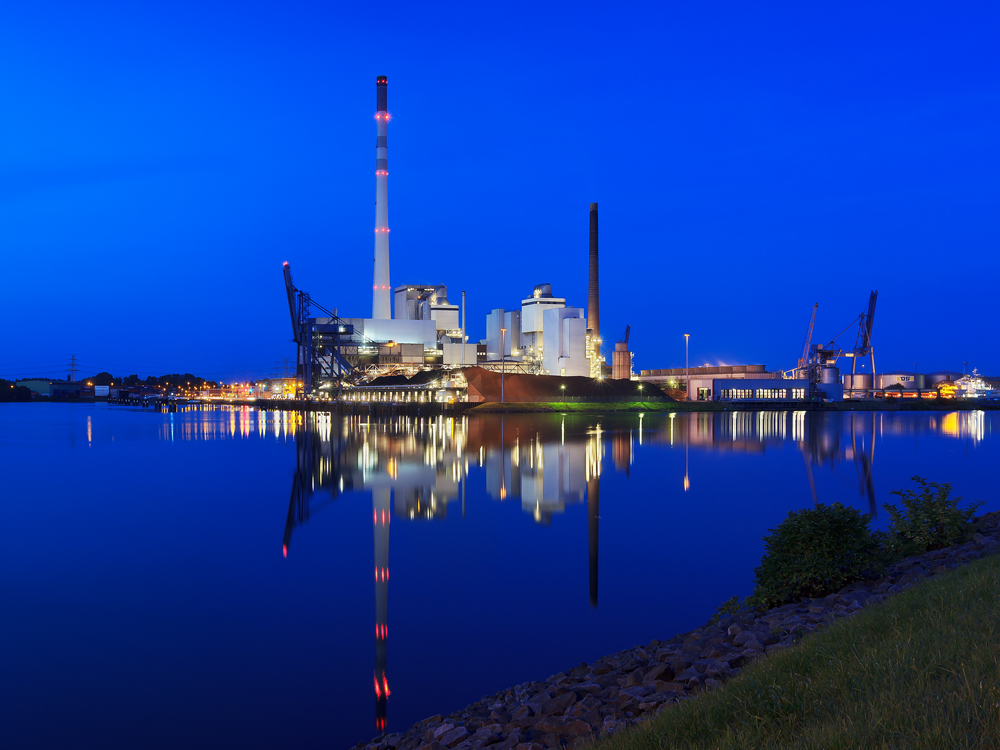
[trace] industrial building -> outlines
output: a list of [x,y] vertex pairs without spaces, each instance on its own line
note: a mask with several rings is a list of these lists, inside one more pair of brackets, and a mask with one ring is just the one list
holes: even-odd
[[[589,280],[587,309],[568,306],[566,298],[553,295],[550,283],[537,284],[518,310],[494,309],[486,316],[487,336],[477,344],[468,342],[464,291],[461,307],[449,300],[445,284],[404,284],[393,287],[390,281],[388,200],[387,77],[376,77],[376,200],[372,313],[370,318],[343,317],[317,303],[310,295],[294,286],[287,262],[283,269],[297,357],[296,378],[302,383],[300,395],[323,398],[343,389],[345,377],[357,383],[371,378],[432,368],[457,368],[478,365],[500,369],[509,367],[528,373],[604,378],[605,369],[599,326],[597,203],[590,204],[589,231]],[[631,358],[625,338],[625,350],[617,356],[627,355],[629,367],[616,370],[620,378],[631,374]]]
[[653,370],[642,370],[636,380],[656,385],[669,391],[685,391],[688,401],[757,401],[761,402],[827,400],[843,400],[843,387],[839,381],[839,373],[829,372],[817,382],[812,383],[806,378],[785,378],[783,372],[769,372],[764,365],[749,365],[707,366]]
[[565,298],[553,296],[549,283],[535,285],[530,297],[523,299],[520,310],[508,311],[502,308],[494,309],[486,318],[487,335],[485,341],[488,362],[512,361],[525,364],[528,372],[566,376],[590,376],[592,352],[587,349],[589,339],[584,311],[580,308],[567,307]]

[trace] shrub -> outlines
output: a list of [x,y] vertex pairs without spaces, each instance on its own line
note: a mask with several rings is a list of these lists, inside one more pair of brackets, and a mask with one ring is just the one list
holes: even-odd
[[957,507],[962,497],[951,498],[952,484],[929,482],[918,475],[910,478],[919,485],[918,491],[908,490],[896,490],[889,493],[900,497],[903,510],[887,503],[882,506],[890,515],[889,543],[892,550],[899,558],[943,548],[964,540],[969,533],[968,523],[984,501],[976,501],[964,510]]
[[870,534],[868,526],[872,516],[838,503],[831,505],[818,504],[815,508],[789,512],[787,518],[764,537],[765,553],[760,566],[755,570],[756,588],[751,598],[756,607],[767,608],[804,598],[823,596],[838,590],[848,583],[878,573],[883,566],[884,553],[880,542],[883,536]]
[[710,619],[710,623],[717,624],[722,621],[732,618],[739,618],[744,616],[753,614],[755,610],[752,597],[747,597],[742,599],[737,595],[719,605],[715,613]]

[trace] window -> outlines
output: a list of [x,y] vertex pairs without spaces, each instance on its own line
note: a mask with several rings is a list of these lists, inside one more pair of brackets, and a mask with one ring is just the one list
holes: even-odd
[[753,398],[753,391],[750,389],[727,389],[721,391],[721,399],[728,400],[749,399]]
[[787,389],[757,389],[757,399],[783,399],[787,398]]
[[791,389],[793,399],[805,399],[806,389]]

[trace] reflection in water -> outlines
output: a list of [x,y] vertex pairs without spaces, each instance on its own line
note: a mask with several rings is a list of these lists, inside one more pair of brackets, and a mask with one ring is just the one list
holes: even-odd
[[[500,503],[520,499],[521,509],[537,523],[547,525],[570,506],[587,502],[589,599],[591,606],[598,606],[600,485],[606,440],[609,444],[614,468],[629,475],[639,446],[654,444],[685,450],[683,490],[690,489],[689,454],[693,450],[757,453],[794,446],[802,454],[811,495],[819,503],[812,469],[853,462],[860,493],[875,512],[874,464],[876,439],[885,434],[920,433],[967,439],[973,445],[986,438],[981,412],[918,415],[875,412],[845,412],[765,411],[654,415],[577,416],[557,415],[515,415],[481,418],[399,418],[383,420],[323,414],[272,416],[274,436],[294,435],[296,463],[283,542],[283,554],[288,555],[294,529],[346,491],[371,492],[373,508],[376,654],[374,680],[377,731],[385,731],[390,690],[386,672],[388,624],[389,532],[391,519],[417,521],[447,518],[448,504],[460,500],[463,518],[470,462],[484,469],[487,496]],[[254,425],[254,412],[233,410],[229,416],[230,435],[269,434],[263,422]]]

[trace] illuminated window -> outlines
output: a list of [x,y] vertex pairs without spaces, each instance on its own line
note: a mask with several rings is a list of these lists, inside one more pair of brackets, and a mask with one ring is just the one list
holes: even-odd
[[787,389],[757,389],[757,399],[783,399],[787,398]]

